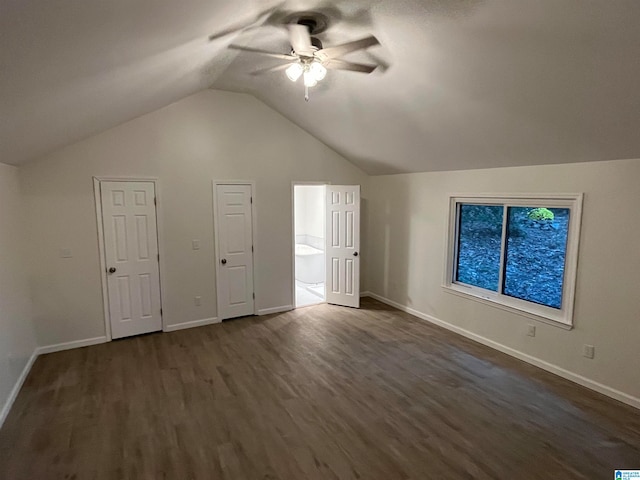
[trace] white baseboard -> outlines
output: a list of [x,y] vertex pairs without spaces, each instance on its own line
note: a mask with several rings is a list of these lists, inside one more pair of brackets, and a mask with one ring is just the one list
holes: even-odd
[[280,313],[287,312],[293,310],[294,307],[291,305],[285,305],[287,306],[282,306],[278,307],[263,309],[258,310],[258,315],[263,316],[261,315],[266,315]]
[[365,292],[361,292],[360,295],[361,298],[368,297],[372,297],[372,293],[368,291],[363,291]]
[[427,321],[470,339],[516,358],[578,384],[634,407],[640,409],[640,398],[635,397],[555,365],[533,356],[524,353],[444,321],[423,313],[371,292],[367,292],[369,296],[384,303],[410,314],[420,319]]
[[67,350],[89,346],[105,343],[108,341],[107,336],[102,336],[93,338],[69,342],[46,346],[36,348],[36,354],[39,355],[57,352]]
[[4,405],[0,411],[0,428],[1,428],[12,407],[14,402],[17,397],[19,392],[31,369],[38,355],[36,348],[27,362],[22,371],[8,397]]
[[220,321],[217,316],[210,318],[192,321],[171,325],[167,325],[163,331],[168,332],[176,331],[186,329],[204,326],[214,324],[221,323],[221,319]]

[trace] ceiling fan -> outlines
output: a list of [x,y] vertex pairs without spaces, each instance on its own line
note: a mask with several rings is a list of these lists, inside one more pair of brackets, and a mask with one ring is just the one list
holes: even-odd
[[305,100],[309,101],[309,89],[325,78],[327,69],[349,71],[369,74],[379,66],[346,61],[340,58],[350,53],[366,49],[380,44],[377,38],[373,35],[354,41],[331,47],[324,48],[321,41],[313,35],[320,33],[326,29],[327,19],[322,14],[305,13],[289,17],[295,20],[286,23],[292,52],[285,54],[231,44],[229,48],[260,55],[285,61],[285,63],[253,72],[254,75],[284,70],[291,81],[295,82],[302,76],[305,89]]

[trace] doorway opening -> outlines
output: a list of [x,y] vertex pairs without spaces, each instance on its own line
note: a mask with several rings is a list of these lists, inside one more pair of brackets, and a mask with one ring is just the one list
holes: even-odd
[[306,185],[294,185],[294,259],[295,307],[298,308],[325,302],[326,298],[325,292],[326,264],[325,247],[326,189],[325,185]]

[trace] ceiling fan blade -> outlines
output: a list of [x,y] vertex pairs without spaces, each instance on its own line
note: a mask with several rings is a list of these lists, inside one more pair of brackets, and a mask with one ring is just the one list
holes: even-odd
[[212,34],[208,36],[209,41],[214,41],[244,30],[247,30],[261,25],[281,6],[286,2],[280,2],[272,7],[264,10],[255,15],[252,20],[245,23],[241,23],[233,25],[221,31]]
[[290,66],[290,63],[285,63],[285,64],[273,66],[273,67],[266,68],[257,70],[251,73],[251,75],[257,76],[266,73],[270,73],[279,71],[284,70]]
[[341,57],[349,53],[368,48],[380,44],[379,40],[374,36],[370,36],[365,38],[340,45],[332,47],[325,48],[321,50],[317,51],[315,55],[324,61]]
[[332,59],[324,64],[326,68],[334,70],[340,70],[358,72],[366,73],[368,74],[373,72],[379,65],[371,65],[355,63],[337,59]]
[[310,34],[308,27],[298,24],[289,24],[288,27],[291,45],[295,53],[300,55],[313,56],[314,50],[315,50],[312,46]]
[[263,50],[231,44],[228,48],[241,51],[259,54],[261,55],[284,60],[294,60],[298,58],[291,55],[276,53],[278,52],[271,52]]

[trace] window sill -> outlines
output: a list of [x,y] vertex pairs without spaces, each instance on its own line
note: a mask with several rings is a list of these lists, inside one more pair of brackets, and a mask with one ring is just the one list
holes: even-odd
[[443,290],[447,293],[471,300],[521,316],[566,330],[572,330],[574,326],[540,315],[536,314],[517,308],[505,304],[492,299],[481,296],[470,292],[464,291],[454,286],[446,285],[442,285]]

